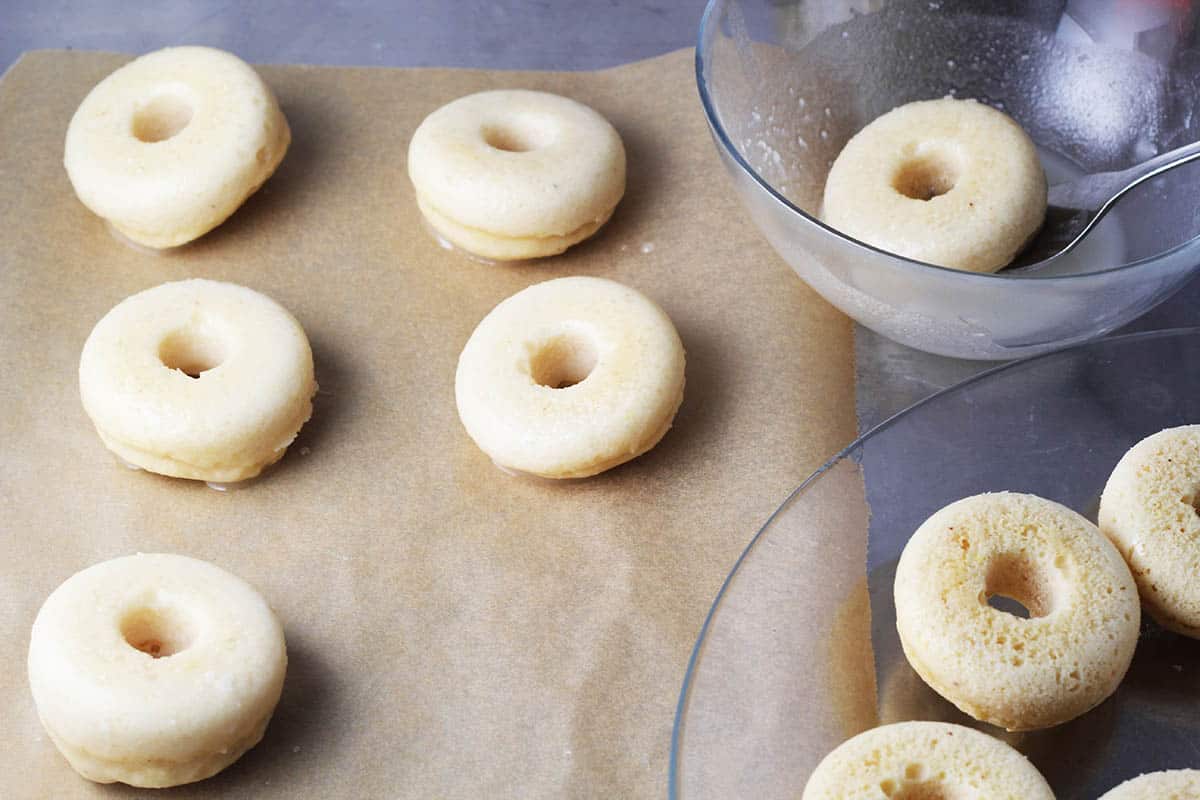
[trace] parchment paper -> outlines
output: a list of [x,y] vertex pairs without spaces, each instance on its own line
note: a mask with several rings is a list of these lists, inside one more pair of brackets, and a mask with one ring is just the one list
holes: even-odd
[[[761,239],[737,204],[704,125],[688,51],[612,70],[575,74],[264,67],[293,128],[293,146],[275,177],[221,228],[178,252],[156,256],[122,246],[75,198],[61,166],[62,141],[70,115],[91,86],[129,57],[77,52],[28,53],[0,82],[0,630],[0,770],[5,798],[125,796],[133,789],[90,785],[71,771],[40,729],[26,683],[28,628],[45,596],[72,573],[96,562],[136,551],[174,551],[213,561],[251,581],[273,603],[286,628],[290,662],[283,698],[263,742],[220,776],[162,797],[651,797],[664,795],[672,715],[690,649],[717,588],[748,539],[797,481],[854,436],[851,324],[805,287]],[[195,483],[124,470],[104,449],[79,404],[76,372],[80,348],[91,327],[111,306],[138,290],[191,275],[234,281],[268,293],[295,313],[312,340],[320,388],[314,416],[279,466],[250,487],[222,494]],[[652,453],[592,480],[557,484],[512,478],[496,470],[463,432],[453,405],[456,356],[474,326],[497,302],[533,282],[569,274],[602,275],[626,282],[657,300],[675,321],[688,352],[687,393],[674,428]],[[457,96],[492,87],[528,87],[565,93],[598,108],[623,135],[629,154],[629,189],[613,219],[596,238],[551,261],[521,266],[482,265],[440,248],[422,228],[404,167],[408,137],[424,115]]]

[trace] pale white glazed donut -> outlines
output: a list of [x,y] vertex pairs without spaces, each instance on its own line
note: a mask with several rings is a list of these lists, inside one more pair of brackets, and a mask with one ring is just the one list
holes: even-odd
[[[1067,507],[1032,495],[1002,492],[972,496],[940,509],[918,528],[902,552],[894,581],[897,625],[906,659],[929,686],[970,716],[1012,730],[1038,729],[1065,722],[1095,707],[1113,692],[1129,667],[1137,640],[1140,616],[1135,583],[1119,553],[1094,525]],[[992,607],[987,601],[992,594],[1015,599],[1029,610],[1028,620]]]
[[645,453],[665,435],[683,398],[685,352],[672,322],[658,306],[639,292],[610,280],[591,277],[567,277],[535,284],[503,301],[480,322],[463,349],[458,364],[455,388],[459,415],[471,439],[500,466],[548,478],[575,478],[596,474]]
[[1009,116],[977,101],[945,98],[905,104],[879,117],[850,139],[831,167],[824,191],[822,219],[840,232],[887,251],[930,264],[976,272],[993,272],[1008,264],[1031,239],[1044,221],[1047,199],[1047,182],[1032,140]]
[[67,130],[64,164],[80,201],[130,240],[156,249],[180,245],[199,237],[224,221],[275,171],[290,143],[290,130],[271,90],[251,67],[232,54],[210,47],[171,47],[141,56],[105,78],[86,96],[73,117]]
[[283,630],[267,602],[246,582],[210,563],[178,555],[138,554],[96,564],[70,577],[48,597],[33,623],[28,656],[28,676],[39,716],[50,738],[78,773],[101,783],[120,782],[143,787],[165,787],[204,779],[227,767],[261,739],[281,693],[287,661]]
[[478,93],[455,100],[430,114],[413,134],[408,153],[408,168],[420,208],[432,228],[451,243],[475,255],[496,260],[515,260],[555,255],[593,234],[612,214],[625,189],[625,150],[614,127],[593,109],[571,99],[547,93],[523,90],[499,90]]
[[1200,425],[1189,425],[1165,430],[1141,440],[1120,459],[1103,490],[1098,517],[1101,531],[1117,546],[1131,569],[1145,609],[1161,625],[1189,637],[1200,638],[1200,584],[1196,583],[1200,568],[1200,466]]
[[802,800],[884,800],[888,798],[979,798],[989,800],[1054,800],[1053,792],[1041,774],[1023,755],[1005,743],[972,729],[953,724],[936,722],[902,722],[871,729],[848,740],[825,757],[810,777],[803,791]]
[[1104,794],[1099,800],[1200,800],[1200,770],[1190,769],[1181,769],[1144,774],[1136,778],[1126,781]]
[[270,298],[243,286],[201,279],[193,279],[159,285],[125,299],[97,323],[84,345],[79,365],[81,400],[105,445],[126,462],[160,474],[217,482],[232,482],[250,478],[280,458],[312,413],[311,399],[316,390],[311,350],[303,329],[291,314]]

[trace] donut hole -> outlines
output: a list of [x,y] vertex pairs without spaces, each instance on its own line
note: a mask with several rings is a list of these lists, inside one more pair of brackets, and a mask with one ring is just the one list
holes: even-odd
[[185,650],[193,643],[195,635],[194,627],[189,619],[176,609],[168,607],[155,607],[145,606],[128,611],[122,618],[120,624],[121,635],[129,646],[156,659],[170,657]]
[[531,353],[530,374],[535,384],[553,389],[565,389],[585,381],[595,368],[599,357],[595,344],[588,336],[578,332],[568,332],[544,340]]
[[203,327],[179,330],[171,333],[160,342],[158,353],[159,359],[169,370],[178,370],[194,379],[198,379],[201,374],[219,366],[227,358],[227,349],[223,340],[213,331]]
[[928,153],[914,156],[903,162],[895,174],[892,181],[893,188],[906,197],[927,202],[952,190],[958,179],[958,169],[951,159],[936,153]]
[[1055,586],[1049,575],[1044,572],[1037,563],[1023,553],[1007,553],[999,555],[993,559],[988,569],[983,596],[984,602],[995,610],[1025,619],[1045,617],[1052,612],[1055,604]]
[[987,604],[992,608],[1022,619],[1029,619],[1031,615],[1029,609],[1022,603],[1010,597],[1000,594],[990,595],[987,599]]
[[508,152],[519,153],[537,150],[550,144],[555,137],[552,128],[546,124],[540,124],[535,120],[517,120],[509,123],[484,125],[481,132],[484,142],[493,149]]
[[175,94],[163,94],[156,97],[136,111],[132,121],[132,132],[135,138],[143,142],[152,143],[168,140],[177,135],[190,124],[193,114],[193,109],[187,101]]

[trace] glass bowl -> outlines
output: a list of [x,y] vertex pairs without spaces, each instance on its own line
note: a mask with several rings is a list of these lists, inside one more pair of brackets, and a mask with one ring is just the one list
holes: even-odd
[[996,368],[920,402],[860,438],[797,488],[751,541],[723,585],[698,637],[680,696],[673,735],[669,787],[672,800],[743,797],[770,800],[798,797],[812,769],[831,747],[867,726],[910,719],[929,719],[968,724],[1002,738],[1026,754],[1047,778],[1060,800],[1089,800],[1140,772],[1200,766],[1194,743],[1200,732],[1200,642],[1163,631],[1146,618],[1131,668],[1113,696],[1076,720],[1047,730],[1015,735],[971,720],[925,686],[905,661],[896,632],[892,585],[897,558],[910,535],[933,511],[957,499],[984,491],[1010,490],[1034,493],[1065,504],[1095,521],[1099,494],[1120,456],[1137,441],[1164,428],[1200,421],[1200,373],[1191,367],[1200,360],[1200,327],[1113,337]]
[[1130,192],[1072,257],[1050,271],[1033,274],[975,274],[946,269],[896,256],[839,233],[818,220],[820,200],[829,167],[849,137],[886,110],[910,101],[951,95],[977,98],[1011,114],[1037,142],[1051,184],[1087,172],[1117,170],[1199,138],[1200,54],[1193,46],[1186,4],[1073,1],[1068,4],[882,0],[783,2],[779,0],[709,0],[701,25],[696,66],[700,95],[719,152],[753,221],[798,275],[841,311],[889,338],[927,352],[971,359],[1008,359],[1043,352],[1112,331],[1155,306],[1180,287],[1200,265],[1200,163],[1185,166]]

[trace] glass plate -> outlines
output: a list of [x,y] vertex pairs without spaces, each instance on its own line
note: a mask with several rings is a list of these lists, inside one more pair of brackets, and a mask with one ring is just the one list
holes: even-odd
[[681,690],[672,742],[669,788],[671,798],[797,798],[821,753],[812,753],[810,730],[827,724],[841,699],[812,694],[813,665],[827,664],[830,650],[808,646],[822,624],[837,630],[836,620],[810,618],[815,584],[828,579],[814,555],[835,553],[840,530],[868,524],[861,507],[864,488],[870,516],[866,560],[879,720],[936,719],[971,725],[1012,743],[1044,773],[1060,800],[1089,799],[1142,772],[1200,765],[1200,642],[1165,632],[1146,619],[1131,669],[1113,697],[1075,721],[1044,731],[1016,735],[973,721],[928,689],[904,662],[895,628],[891,578],[906,539],[932,512],[954,500],[983,491],[1011,490],[1034,493],[1065,504],[1095,521],[1099,493],[1120,456],[1137,441],[1162,429],[1200,420],[1200,327],[1114,337],[1000,367],[928,398],[865,434],[796,489],[752,540],[723,584],[701,631]]

